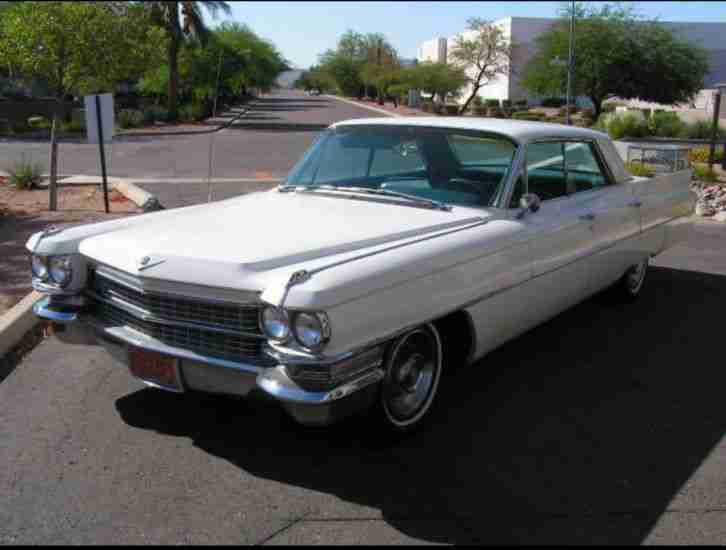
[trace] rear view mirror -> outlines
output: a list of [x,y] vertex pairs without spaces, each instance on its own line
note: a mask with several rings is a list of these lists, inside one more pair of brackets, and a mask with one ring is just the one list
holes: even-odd
[[519,205],[521,209],[517,216],[520,220],[527,212],[536,212],[540,209],[541,202],[540,198],[534,193],[528,193],[523,195],[520,199],[520,203]]

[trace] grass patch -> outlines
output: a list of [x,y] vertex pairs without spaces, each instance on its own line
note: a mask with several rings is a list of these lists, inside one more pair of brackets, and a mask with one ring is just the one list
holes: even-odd
[[43,168],[41,164],[26,160],[25,154],[22,154],[21,160],[16,162],[5,170],[9,173],[8,179],[10,184],[21,190],[27,190],[32,189],[38,186],[42,180],[42,174]]

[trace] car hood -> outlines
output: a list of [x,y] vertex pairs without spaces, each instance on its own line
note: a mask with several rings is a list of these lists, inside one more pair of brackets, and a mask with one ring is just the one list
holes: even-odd
[[[343,254],[347,256],[363,249],[469,224],[489,215],[484,210],[458,207],[445,211],[411,206],[411,203],[391,204],[391,200],[345,194],[301,193],[283,193],[272,191],[247,195],[198,207],[141,216],[138,223],[86,238],[80,243],[79,251],[88,258],[138,276],[213,286],[257,290],[264,288],[264,276],[314,261]],[[140,260],[147,257],[146,266]]]

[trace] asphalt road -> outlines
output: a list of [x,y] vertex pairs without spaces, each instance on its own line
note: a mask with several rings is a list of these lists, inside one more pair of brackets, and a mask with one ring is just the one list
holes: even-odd
[[[298,91],[279,91],[256,100],[247,115],[229,128],[212,134],[181,136],[128,136],[115,138],[107,150],[107,169],[110,176],[137,178],[206,178],[208,173],[210,140],[213,140],[213,162],[212,177],[219,178],[283,177],[313,141],[319,130],[334,122],[345,119],[378,116],[375,112],[333,99],[308,96]],[[85,143],[60,143],[59,148],[58,173],[63,174],[101,175],[98,146]],[[24,155],[47,166],[49,145],[45,142],[20,141],[2,138],[0,142],[0,168],[7,166]]]
[[446,378],[430,429],[398,443],[384,442],[360,417],[326,430],[297,427],[273,404],[209,396],[175,395],[144,388],[99,348],[73,348],[49,338],[11,372],[0,373],[0,535],[0,543],[536,543],[565,544],[726,543],[726,414],[722,406],[726,375],[723,363],[723,321],[726,308],[726,227],[702,222],[689,243],[666,252],[652,268],[638,303],[613,307],[597,296],[496,350],[476,365]]

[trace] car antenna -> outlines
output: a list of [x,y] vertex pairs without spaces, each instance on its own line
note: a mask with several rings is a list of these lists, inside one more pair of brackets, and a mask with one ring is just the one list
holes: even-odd
[[211,179],[212,171],[213,155],[213,151],[214,139],[216,132],[210,132],[210,137],[208,157],[209,161],[208,166],[207,182],[208,186],[208,203],[212,201],[212,186]]

